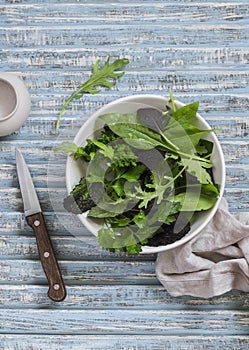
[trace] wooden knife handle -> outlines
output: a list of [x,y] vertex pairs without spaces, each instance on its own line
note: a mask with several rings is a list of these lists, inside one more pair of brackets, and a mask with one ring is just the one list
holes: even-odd
[[50,240],[43,215],[42,213],[37,213],[26,217],[27,222],[33,229],[35,233],[39,254],[43,269],[49,282],[49,286],[48,297],[54,301],[63,301],[66,296],[66,291],[58,263],[57,262],[51,240]]

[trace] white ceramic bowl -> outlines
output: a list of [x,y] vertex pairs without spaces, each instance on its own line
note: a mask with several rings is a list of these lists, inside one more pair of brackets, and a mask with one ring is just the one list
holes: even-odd
[[[145,253],[155,253],[175,248],[185,243],[197,235],[209,222],[217,210],[224,191],[225,181],[225,164],[222,150],[218,140],[215,134],[212,132],[205,135],[205,138],[213,142],[214,144],[212,159],[213,165],[213,175],[215,183],[220,185],[220,195],[214,206],[210,209],[199,213],[191,226],[191,230],[181,239],[171,244],[156,247],[144,246],[142,252]],[[74,141],[77,145],[84,145],[87,138],[91,138],[96,136],[96,130],[103,126],[102,122],[99,121],[98,117],[103,114],[116,112],[123,113],[135,112],[139,108],[145,105],[164,110],[167,102],[165,97],[154,95],[132,95],[115,101],[106,105],[94,113],[84,124],[80,129],[75,138]],[[68,194],[79,181],[84,174],[84,164],[80,161],[75,161],[70,155],[67,160],[66,171],[66,182]],[[97,236],[98,231],[101,227],[99,220],[94,220],[87,217],[86,212],[77,216],[90,232]],[[204,129],[210,129],[210,127],[206,121],[197,113],[197,125]],[[183,103],[176,101],[176,108],[184,105]]]
[[30,110],[30,97],[26,87],[21,79],[12,73],[0,72],[0,137],[8,135],[14,132],[19,129],[26,120],[29,114]]

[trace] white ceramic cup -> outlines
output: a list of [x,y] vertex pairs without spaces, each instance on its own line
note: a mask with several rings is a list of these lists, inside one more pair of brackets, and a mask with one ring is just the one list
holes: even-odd
[[27,118],[29,114],[30,110],[30,96],[26,87],[23,82],[19,77],[12,73],[0,72],[0,137],[8,135],[18,130],[23,124]]

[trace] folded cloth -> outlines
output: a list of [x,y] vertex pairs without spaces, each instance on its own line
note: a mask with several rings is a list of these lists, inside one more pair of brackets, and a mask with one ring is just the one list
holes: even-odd
[[[205,228],[195,237],[183,245],[168,251],[158,253],[156,264],[156,273],[157,277],[162,284],[172,296],[188,295],[197,297],[208,298],[219,295],[234,289],[240,290],[245,292],[249,292],[249,217],[244,215],[235,216],[229,213],[227,201],[223,197],[215,215]],[[241,220],[245,221],[242,224]]]

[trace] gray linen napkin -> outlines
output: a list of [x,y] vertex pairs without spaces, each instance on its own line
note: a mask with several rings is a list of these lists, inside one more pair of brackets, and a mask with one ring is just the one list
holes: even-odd
[[174,249],[164,252],[158,253],[156,264],[156,273],[157,277],[162,284],[172,296],[188,295],[197,297],[208,298],[219,295],[234,289],[240,290],[245,292],[249,292],[249,217],[243,214],[236,216],[229,213],[227,202],[223,197],[214,217],[199,235],[183,245]]

